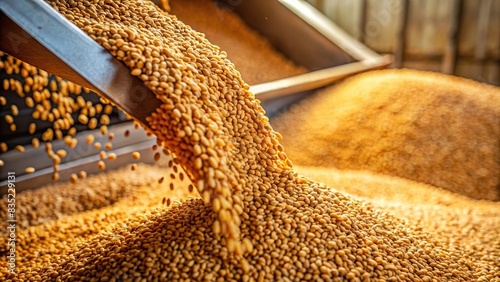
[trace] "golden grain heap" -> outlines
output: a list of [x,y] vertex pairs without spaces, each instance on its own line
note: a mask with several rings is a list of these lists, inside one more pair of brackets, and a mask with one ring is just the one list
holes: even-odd
[[421,183],[401,178],[361,171],[338,170],[326,167],[306,167],[294,165],[294,170],[301,174],[306,175],[329,186],[340,192],[346,193],[358,199],[369,203],[378,209],[388,213],[403,220],[408,224],[439,238],[446,244],[457,246],[465,252],[468,257],[478,257],[485,261],[489,261],[492,266],[498,263],[500,256],[500,240],[498,233],[500,226],[500,202],[495,202],[483,200],[475,200],[453,192]]
[[328,88],[300,104],[273,121],[273,126],[285,137],[282,142],[294,163],[308,166],[334,167],[339,169],[364,170],[401,177],[433,185],[477,199],[500,200],[500,88],[465,79],[435,73],[412,70],[386,70],[359,75],[337,86]]
[[123,62],[156,93],[163,104],[149,119],[150,126],[163,145],[170,150],[195,185],[202,199],[193,199],[164,208],[149,210],[117,205],[110,209],[71,216],[20,231],[18,248],[24,260],[14,281],[345,281],[492,281],[498,277],[499,269],[493,258],[472,255],[460,248],[361,202],[296,174],[279,141],[280,135],[274,132],[257,100],[251,94],[225,53],[175,18],[164,14],[150,2],[129,0],[63,1],[54,0],[48,2]]

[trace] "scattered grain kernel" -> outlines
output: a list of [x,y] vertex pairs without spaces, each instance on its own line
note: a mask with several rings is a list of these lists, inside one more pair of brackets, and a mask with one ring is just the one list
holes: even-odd
[[132,155],[133,159],[138,160],[139,160],[141,156],[139,152],[136,151],[132,153]]
[[100,131],[102,135],[104,135],[108,133],[108,127],[106,125],[102,125],[100,128]]
[[112,149],[113,146],[111,142],[107,142],[105,145],[105,149],[108,150]]
[[78,117],[78,121],[83,124],[87,124],[89,121],[88,117],[86,115],[80,114]]
[[77,174],[73,173],[70,175],[70,180],[72,183],[76,183],[78,181],[78,177]]
[[66,157],[67,153],[67,151],[63,149],[61,149],[57,151],[56,154],[61,158],[62,158]]
[[86,143],[87,145],[91,145],[94,141],[95,138],[94,137],[92,134],[88,134],[90,135],[87,135],[86,139]]
[[0,144],[0,148],[2,152],[6,152],[8,149],[8,148],[5,142],[1,142]]
[[104,161],[100,160],[98,163],[98,167],[100,170],[104,170],[106,169],[106,165],[105,165]]
[[59,181],[60,176],[59,173],[60,172],[54,172],[52,175],[52,181],[56,182]]
[[12,116],[10,115],[5,115],[5,116],[4,118],[7,123],[10,124],[14,123],[14,120]]
[[91,118],[88,123],[88,125],[87,123],[89,129],[94,129],[96,128],[98,123],[96,118]]
[[100,151],[99,154],[101,160],[103,160],[107,158],[107,154],[106,151]]
[[110,122],[109,116],[105,114],[101,116],[100,119],[100,123],[103,125],[108,125]]
[[13,116],[18,116],[19,112],[19,111],[17,106],[13,104],[12,106],[11,104],[11,112]]
[[85,171],[80,171],[79,174],[79,178],[84,179],[88,178],[87,177],[87,172]]
[[36,130],[36,123],[30,123],[28,127],[28,130],[30,134],[34,134]]
[[28,174],[30,174],[35,172],[35,168],[33,167],[28,167],[25,169],[25,173]]

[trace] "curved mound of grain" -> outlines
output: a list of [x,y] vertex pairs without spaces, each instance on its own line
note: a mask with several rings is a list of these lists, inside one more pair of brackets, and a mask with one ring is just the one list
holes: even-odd
[[366,170],[422,182],[478,199],[500,200],[500,92],[499,88],[455,77],[434,73],[411,70],[386,70],[362,74],[346,81],[340,85],[326,89],[314,97],[300,104],[272,122],[275,129],[283,134],[282,143],[291,159],[300,165],[334,167],[339,169]]
[[417,228],[433,235],[454,246],[460,246],[469,256],[488,260],[493,266],[497,264],[497,260],[500,256],[500,239],[497,234],[500,227],[500,202],[494,202],[483,200],[476,200],[442,189],[425,184],[401,178],[362,171],[348,171],[329,168],[295,166],[294,171],[323,183],[339,192],[348,194],[396,217]]

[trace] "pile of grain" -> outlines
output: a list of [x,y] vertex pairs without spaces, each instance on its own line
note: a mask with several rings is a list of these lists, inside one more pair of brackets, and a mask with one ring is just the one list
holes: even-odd
[[476,200],[442,189],[428,185],[400,178],[366,172],[338,170],[321,167],[309,167],[295,166],[294,170],[315,180],[322,182],[340,192],[346,193],[358,199],[369,203],[378,209],[387,212],[396,217],[403,219],[406,223],[414,226],[441,239],[447,244],[458,246],[467,252],[468,256],[474,256],[490,262],[492,266],[498,265],[500,254],[500,239],[498,232],[500,225],[500,202],[494,202],[482,200]]
[[[16,252],[18,269],[14,281],[27,281],[40,280],[39,272],[40,267],[49,265],[57,262],[61,255],[71,253],[79,245],[103,233],[112,232],[115,227],[126,223],[128,218],[149,214],[153,210],[166,205],[165,196],[169,196],[173,202],[198,196],[195,191],[189,192],[190,182],[175,180],[167,180],[161,184],[156,183],[158,178],[172,173],[178,175],[173,168],[167,169],[163,167],[143,164],[137,168],[136,173],[130,174],[129,168],[125,168],[99,175],[94,175],[77,183],[58,183],[41,187],[37,190],[19,193],[16,198],[17,207],[16,214],[18,221]],[[1,236],[0,252],[7,252],[6,236]],[[6,213],[5,209],[7,200],[2,198],[2,216]],[[5,278],[7,271],[1,270],[0,277]],[[6,220],[0,223],[0,228],[5,229]],[[172,182],[178,189],[173,190],[169,188]],[[0,266],[4,269],[4,260]],[[48,282],[54,279],[43,279]]]
[[[190,196],[198,196],[190,182],[185,178],[178,177],[183,173],[176,164],[168,167],[163,164],[172,162],[166,159],[155,166],[143,164],[139,166],[131,173],[130,168],[123,168],[109,173],[96,175],[77,184],[73,181],[65,182],[55,185],[48,185],[35,190],[30,190],[23,192],[21,197],[17,199],[17,205],[16,214],[18,218],[17,225],[22,228],[39,225],[63,217],[109,206],[125,199],[130,202],[140,201],[146,206],[149,202],[158,199],[148,200],[152,197],[147,194],[157,195],[159,191],[166,192],[172,196],[172,200],[184,199]],[[7,198],[3,198],[0,210],[1,215],[7,214]],[[7,223],[6,221],[0,222],[0,228],[4,228]],[[157,183],[160,178],[168,179],[162,183]],[[173,189],[173,187],[184,187],[188,189]],[[150,193],[150,188],[154,186],[154,193]],[[170,176],[175,175],[175,180]],[[130,176],[124,178],[124,174]],[[168,186],[168,190],[163,188]]]
[[340,85],[326,89],[297,106],[273,121],[273,125],[284,137],[282,143],[287,149],[287,153],[295,163],[307,166],[320,166],[354,170],[365,170],[383,174],[397,176],[433,185],[477,199],[500,200],[500,88],[460,78],[434,73],[409,70],[387,70],[363,74],[349,80]]
[[464,250],[422,231],[368,205],[295,174],[279,140],[281,136],[274,132],[261,108],[232,64],[218,48],[210,44],[203,36],[175,19],[162,13],[148,1],[111,0],[86,2],[52,0],[51,4],[121,60],[155,92],[164,105],[149,120],[152,129],[165,146],[175,155],[200,194],[202,199],[191,199],[181,204],[174,202],[170,208],[145,211],[142,205],[136,209],[132,203],[117,209],[85,212],[20,231],[18,247],[21,255],[31,258],[19,264],[19,274],[13,281],[76,281],[80,280],[125,281],[180,281],[184,280],[233,281],[307,280],[312,281],[409,280],[492,281],[500,270],[488,260],[470,254]]
[[[177,16],[177,18],[195,30],[204,33],[207,39],[212,43],[218,46],[227,53],[228,58],[233,62],[245,82],[252,85],[305,73],[306,69],[298,66],[278,52],[274,48],[267,39],[252,29],[235,13],[211,0],[170,0],[170,6],[171,8],[170,13]],[[259,53],[254,51],[259,49]]]

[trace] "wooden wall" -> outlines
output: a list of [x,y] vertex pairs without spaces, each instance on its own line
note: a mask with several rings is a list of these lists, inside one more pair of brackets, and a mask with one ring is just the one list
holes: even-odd
[[341,0],[307,0],[341,27],[360,41],[379,53],[392,53],[395,57],[394,67],[405,67],[437,71],[453,74],[500,86],[500,0]]

